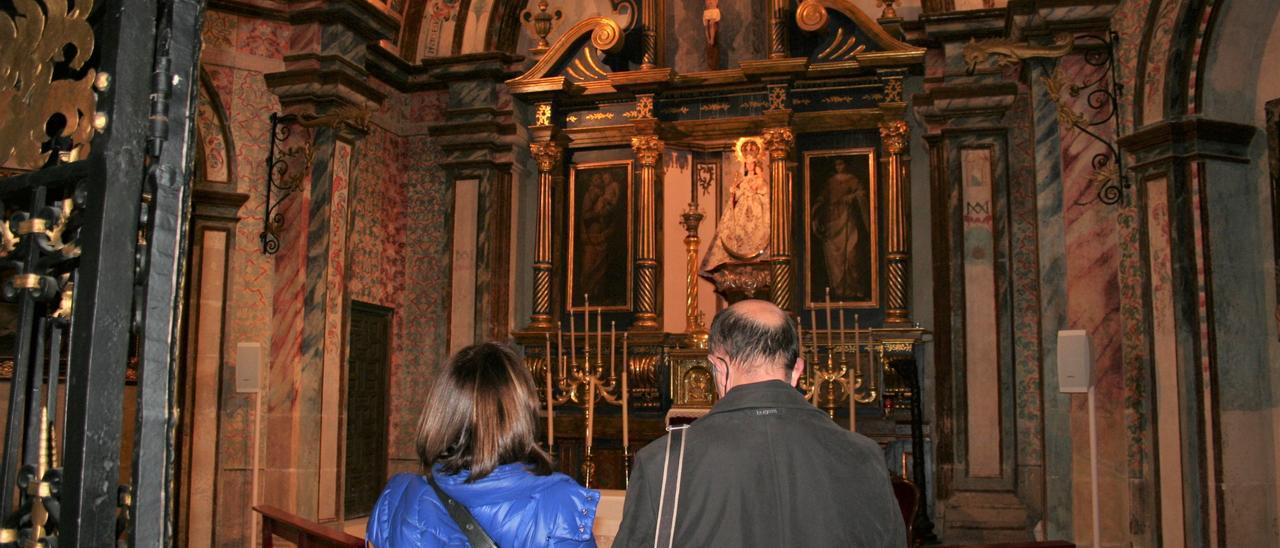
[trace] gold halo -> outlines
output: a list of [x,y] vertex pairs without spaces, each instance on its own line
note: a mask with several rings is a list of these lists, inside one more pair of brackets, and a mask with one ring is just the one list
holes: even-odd
[[[742,137],[735,142],[734,149],[737,160],[741,163],[745,163],[746,161],[743,150],[746,143],[750,142],[755,144],[758,150],[758,154],[764,151],[763,139],[756,137]],[[754,160],[758,160],[758,156],[752,159]]]

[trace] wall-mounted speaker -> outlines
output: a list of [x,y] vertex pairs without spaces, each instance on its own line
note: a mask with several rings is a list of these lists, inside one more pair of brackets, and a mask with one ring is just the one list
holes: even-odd
[[1092,367],[1090,341],[1087,332],[1083,330],[1059,330],[1058,334],[1057,347],[1057,364],[1059,387],[1060,391],[1066,393],[1085,393],[1092,385]]
[[260,374],[262,355],[261,344],[257,342],[242,342],[237,344],[237,353],[235,369],[235,381],[236,391],[242,393],[251,393],[259,391]]

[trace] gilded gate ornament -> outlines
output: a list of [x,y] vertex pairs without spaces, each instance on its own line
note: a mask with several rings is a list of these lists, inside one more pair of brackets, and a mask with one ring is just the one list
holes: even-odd
[[[0,118],[0,165],[8,164],[27,169],[39,168],[48,158],[51,151],[42,151],[41,146],[47,139],[45,133],[46,124],[58,114],[66,120],[59,137],[70,138],[70,146],[63,159],[72,160],[87,157],[95,128],[96,82],[102,90],[110,80],[100,78],[91,68],[78,80],[53,78],[55,66],[64,63],[73,70],[80,70],[94,51],[94,35],[87,19],[93,8],[92,0],[77,1],[70,12],[66,0],[50,0],[43,6],[35,0],[13,0],[13,15],[0,11],[0,111],[6,114]],[[72,57],[65,58],[68,45],[75,51]],[[102,118],[101,127],[95,129],[105,129],[106,119]]]

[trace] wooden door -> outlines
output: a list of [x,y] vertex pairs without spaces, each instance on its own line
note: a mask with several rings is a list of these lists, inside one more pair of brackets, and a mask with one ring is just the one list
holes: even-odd
[[369,515],[386,480],[388,425],[390,334],[392,310],[360,302],[353,302],[350,315],[346,376],[346,420],[343,519],[350,519]]

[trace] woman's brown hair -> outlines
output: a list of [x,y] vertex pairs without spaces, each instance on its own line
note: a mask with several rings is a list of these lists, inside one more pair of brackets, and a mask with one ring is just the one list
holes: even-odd
[[538,403],[532,377],[517,355],[507,345],[487,342],[463,348],[451,357],[432,385],[419,425],[417,440],[418,455],[427,474],[439,463],[443,473],[451,475],[467,469],[470,473],[467,482],[478,480],[488,475],[499,465],[521,462],[530,464],[534,473],[544,476],[552,472],[551,457],[536,444]]

